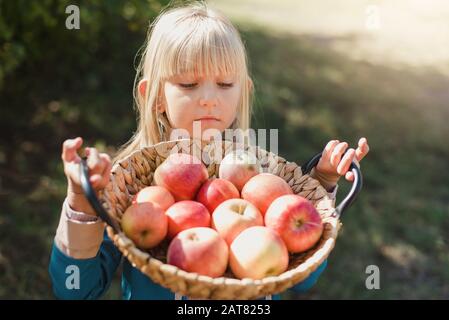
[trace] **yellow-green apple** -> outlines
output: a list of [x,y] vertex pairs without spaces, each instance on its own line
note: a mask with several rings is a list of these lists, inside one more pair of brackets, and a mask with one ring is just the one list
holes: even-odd
[[175,203],[166,210],[165,213],[168,219],[168,237],[172,238],[182,231],[190,228],[199,227],[210,227],[210,221],[211,219],[210,214],[206,207],[202,204],[198,202],[191,200],[184,200]]
[[281,236],[286,245],[289,252],[294,253],[304,252],[313,247],[321,237],[323,230],[323,224],[319,213],[312,203],[307,199],[298,195],[286,195],[278,198],[270,205],[264,217],[266,226],[275,231]]
[[168,209],[172,205],[176,202],[170,192],[166,188],[159,186],[149,186],[140,190],[133,198],[132,203],[138,203],[151,202],[156,204],[160,206],[164,210]]
[[247,200],[256,206],[263,215],[274,200],[282,195],[293,194],[292,190],[286,181],[280,177],[270,173],[260,173],[249,180],[242,189],[241,196],[243,199]]
[[263,217],[257,208],[252,204],[246,200],[242,199],[230,199],[220,204],[215,210],[212,215],[212,226],[229,245],[231,245],[232,241],[244,230],[250,227],[257,226],[263,226]]
[[240,197],[240,193],[237,189],[230,181],[218,178],[211,178],[206,181],[201,187],[197,193],[196,200],[206,206],[210,213],[214,211],[216,207],[226,200]]
[[287,270],[289,262],[288,250],[280,236],[273,230],[263,226],[255,226],[247,229],[240,233],[231,244],[230,249],[230,267],[235,276],[241,279],[245,278],[260,279],[270,276],[275,276],[280,274]]
[[227,180],[231,182],[236,186],[239,191],[241,191],[246,182],[254,176],[263,171],[256,156],[251,152],[240,149],[230,152],[221,160],[219,168],[219,178]]
[[176,266],[188,272],[195,272],[202,275],[213,277],[219,277],[223,275],[226,270],[228,263],[229,250],[227,244],[219,235],[216,231],[210,228],[200,227],[185,230],[179,233],[176,237],[171,240],[167,253],[167,263]]
[[168,224],[167,221],[167,217],[161,207],[151,202],[147,202],[143,203],[135,203],[128,207],[122,217],[121,222],[121,226],[125,235],[133,241],[138,248],[145,249],[149,249],[156,246],[166,237]]
[[199,159],[189,154],[179,153],[173,153],[168,156],[166,160],[157,167],[154,174],[154,181],[156,185],[164,187],[174,196],[175,201],[188,200],[194,199],[198,190],[201,186],[208,178],[208,173],[207,169]]

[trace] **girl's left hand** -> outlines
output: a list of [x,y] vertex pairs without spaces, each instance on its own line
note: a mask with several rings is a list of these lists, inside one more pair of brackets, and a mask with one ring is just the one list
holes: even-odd
[[316,167],[317,173],[329,181],[333,180],[336,183],[341,176],[345,175],[346,180],[353,182],[354,178],[352,171],[348,171],[350,166],[354,160],[360,168],[359,162],[366,156],[369,151],[369,146],[366,138],[361,138],[358,143],[358,147],[355,151],[352,147],[344,154],[348,146],[348,142],[341,142],[338,140],[333,140],[328,142]]

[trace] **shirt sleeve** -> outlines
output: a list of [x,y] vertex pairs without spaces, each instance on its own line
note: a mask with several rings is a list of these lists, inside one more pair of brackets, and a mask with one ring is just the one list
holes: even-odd
[[63,205],[59,223],[55,237],[54,242],[58,249],[66,255],[76,259],[86,259],[96,257],[102,242],[105,225],[99,218],[73,210],[68,204],[66,199],[63,204]]
[[291,288],[292,291],[298,293],[303,293],[307,291],[313,287],[316,283],[323,272],[326,269],[327,265],[327,258],[315,271],[310,274],[308,278],[296,285]]
[[99,250],[94,257],[83,259],[74,258],[66,254],[53,243],[48,270],[51,279],[53,291],[56,298],[60,299],[81,300],[99,299],[107,290],[112,282],[116,271],[122,259],[122,256],[119,250],[107,236],[104,232],[104,238]]
[[328,192],[328,196],[332,201],[332,206],[335,207],[336,198],[338,187],[339,187],[337,183],[333,189],[329,190],[327,190]]

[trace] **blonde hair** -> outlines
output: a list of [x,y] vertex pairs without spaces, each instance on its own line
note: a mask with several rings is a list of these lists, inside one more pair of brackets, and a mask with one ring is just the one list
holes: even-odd
[[[144,46],[144,50],[136,73],[133,95],[138,114],[138,128],[132,138],[121,148],[115,160],[124,158],[134,151],[157,143],[166,139],[161,132],[161,126],[169,126],[166,116],[158,112],[158,106],[162,97],[162,89],[163,81],[172,76],[182,73],[191,73],[197,75],[234,74],[238,76],[242,84],[241,94],[237,111],[237,116],[231,128],[246,131],[250,128],[251,107],[253,91],[253,84],[248,72],[246,52],[244,45],[237,30],[227,18],[218,11],[207,6],[204,2],[196,1],[189,4],[163,10],[150,26]],[[144,95],[139,93],[139,82],[143,79],[147,80]]]

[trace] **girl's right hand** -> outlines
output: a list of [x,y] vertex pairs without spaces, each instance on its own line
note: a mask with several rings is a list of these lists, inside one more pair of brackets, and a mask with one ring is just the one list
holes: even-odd
[[[91,207],[87,199],[84,195],[80,182],[80,166],[81,158],[78,154],[78,151],[82,145],[83,141],[81,137],[76,137],[78,138],[65,140],[63,144],[61,157],[64,165],[64,172],[68,181],[68,187],[67,198],[69,205],[73,210],[80,211],[87,214],[96,215],[95,211]],[[108,183],[112,165],[110,157],[105,153],[100,153],[94,148],[85,148],[85,153],[87,157],[87,165],[89,169],[89,180],[94,190],[99,191],[105,188]]]

